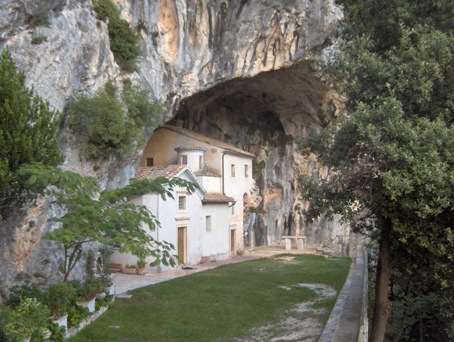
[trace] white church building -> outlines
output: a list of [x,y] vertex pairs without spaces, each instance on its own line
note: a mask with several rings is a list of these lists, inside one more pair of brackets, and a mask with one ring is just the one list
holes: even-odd
[[[249,195],[255,185],[252,175],[252,161],[255,155],[234,146],[178,126],[166,125],[157,129],[148,142],[135,177],[139,179],[145,178],[154,179],[162,176],[170,179],[178,177],[197,184],[198,188],[192,195],[182,188],[174,189],[173,198],[163,200],[159,195],[152,193],[143,195],[134,199],[134,203],[145,205],[157,218],[161,225],[155,232],[150,232],[156,240],[170,242],[175,246],[175,254],[178,255],[179,264],[190,265],[227,258],[244,249],[243,226],[243,199]],[[135,256],[116,253],[111,258],[111,262],[134,264],[137,260]]]

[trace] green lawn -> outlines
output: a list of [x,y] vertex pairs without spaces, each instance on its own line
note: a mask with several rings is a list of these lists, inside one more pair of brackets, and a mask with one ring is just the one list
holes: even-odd
[[[325,284],[333,287],[338,294],[344,284],[351,262],[351,258],[326,259],[322,257],[309,255],[301,255],[288,258],[279,256],[226,265],[213,269],[139,289],[129,292],[134,296],[130,299],[118,299],[103,316],[82,331],[69,341],[227,341],[249,336],[253,329],[269,323],[276,323],[286,312],[299,303],[315,300],[317,296],[314,291],[297,285],[302,283],[317,284]],[[322,318],[326,323],[336,298],[318,301],[314,306],[327,309]]]

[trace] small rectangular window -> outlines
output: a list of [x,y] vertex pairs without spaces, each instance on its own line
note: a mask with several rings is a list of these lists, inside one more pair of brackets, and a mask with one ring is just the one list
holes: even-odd
[[147,167],[151,167],[154,166],[154,159],[152,158],[146,158],[146,165]]
[[178,196],[178,210],[181,211],[186,211],[186,196]]
[[203,156],[199,156],[199,170],[202,170],[203,168]]
[[187,156],[186,155],[182,155],[181,158],[181,164],[186,165],[188,164]]
[[206,232],[211,232],[211,216],[206,216]]
[[249,176],[249,167],[247,166],[250,166],[246,164],[245,167],[245,178],[248,178]]
[[235,164],[231,164],[231,177],[234,178],[235,178]]

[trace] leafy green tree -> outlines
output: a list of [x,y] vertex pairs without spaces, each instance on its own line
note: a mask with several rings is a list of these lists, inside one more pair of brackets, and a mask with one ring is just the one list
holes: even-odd
[[[318,184],[308,177],[300,177],[303,191],[311,206],[307,212],[308,218],[313,218],[325,212],[329,215],[339,213],[358,230],[373,237],[379,244],[371,341],[384,341],[387,322],[392,308],[389,287],[393,272],[403,272],[414,278],[416,270],[407,267],[409,261],[427,259],[425,272],[431,269],[431,275],[424,286],[426,296],[431,290],[452,293],[454,281],[454,236],[453,232],[454,144],[453,112],[454,106],[454,41],[453,30],[454,4],[450,1],[359,1],[345,0],[339,2],[343,4],[345,16],[343,34],[333,54],[329,55],[324,69],[329,77],[347,97],[345,112],[341,111],[324,119],[329,124],[320,132],[312,132],[300,148],[307,153],[315,153],[321,162],[330,167],[330,175]],[[452,324],[452,313],[444,316],[446,325]],[[452,310],[452,304],[440,308]]]
[[138,127],[145,127],[156,126],[158,123],[157,114],[163,112],[163,107],[161,103],[157,102],[150,102],[148,98],[147,92],[136,85],[133,85],[129,80],[123,84],[122,99],[126,106],[129,115]]
[[78,140],[84,142],[83,154],[88,157],[93,157],[104,156],[113,153],[118,153],[121,157],[132,151],[135,145],[135,137],[140,136],[140,132],[137,129],[134,123],[124,112],[123,107],[120,101],[104,92],[100,92],[93,97],[89,97],[84,95],[79,96],[73,103],[68,106],[66,112],[69,118],[69,126],[73,131]]
[[63,161],[58,145],[58,128],[60,120],[60,112],[49,109],[49,104],[37,95],[33,95],[33,91],[25,87],[25,74],[18,70],[9,52],[5,49],[1,52],[0,63],[0,218],[5,218],[28,200],[29,196],[28,188],[22,179],[16,177],[16,172],[21,165],[33,162],[42,162],[54,166]]
[[128,82],[125,83],[120,98],[116,98],[118,88],[110,81],[106,83],[105,90],[99,92],[93,97],[81,95],[67,107],[66,112],[68,116],[69,126],[72,130],[77,140],[84,144],[82,152],[86,157],[96,158],[114,153],[123,156],[130,154],[135,148],[143,143],[145,138],[141,129],[157,125],[157,117],[164,109],[158,101],[152,102],[148,99],[146,92],[139,87]]
[[151,232],[158,228],[160,224],[156,217],[143,205],[136,205],[130,201],[131,198],[147,193],[157,193],[164,199],[169,197],[173,198],[172,190],[177,187],[184,187],[190,192],[195,191],[195,185],[184,180],[176,178],[169,180],[163,177],[153,180],[147,179],[139,180],[131,179],[129,184],[122,188],[100,190],[97,181],[91,177],[84,177],[76,173],[38,164],[22,167],[18,172],[27,179],[30,186],[40,189],[47,186],[42,194],[54,197],[54,204],[65,212],[61,217],[52,219],[61,226],[50,233],[45,237],[62,245],[64,249],[63,273],[65,282],[81,257],[84,245],[91,242],[97,242],[107,245],[121,244],[120,252],[128,252],[143,258],[150,256],[155,257],[157,263],[161,262],[166,265],[174,265],[175,261],[171,253],[174,247],[171,243],[157,241],[142,228],[147,226]]

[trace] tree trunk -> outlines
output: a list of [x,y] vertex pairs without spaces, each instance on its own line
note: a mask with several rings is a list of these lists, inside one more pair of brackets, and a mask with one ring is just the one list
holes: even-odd
[[424,326],[423,319],[420,319],[419,324],[419,334],[420,342],[424,342]]
[[384,341],[387,323],[391,310],[392,304],[389,300],[388,295],[389,281],[392,264],[390,254],[392,224],[390,220],[386,219],[382,228],[377,268],[375,290],[374,314],[373,316],[372,329],[370,337],[370,342],[380,342]]
[[[405,325],[405,323],[408,318],[409,305],[409,301],[407,300],[404,305],[401,322],[400,323],[399,327],[395,333],[393,337],[393,342],[399,342],[404,331]],[[405,297],[407,298],[410,292],[411,285],[412,281],[411,277],[407,283],[407,285],[405,291]],[[393,297],[391,297],[391,300],[393,300]]]

